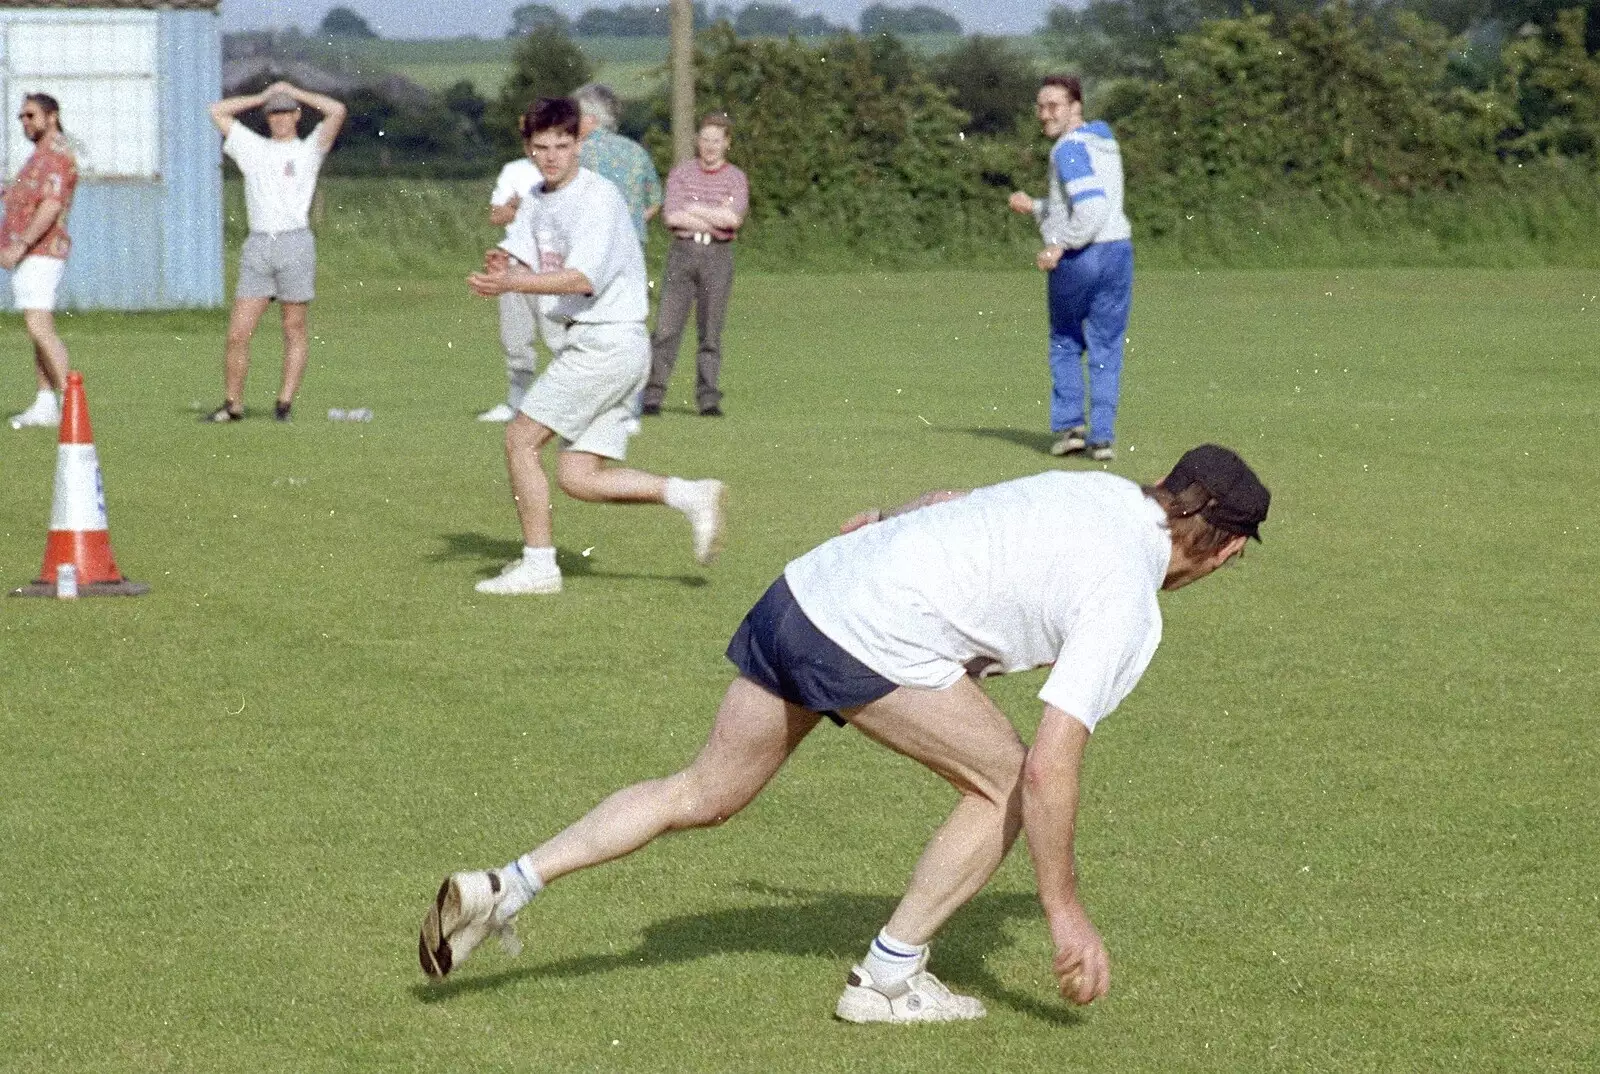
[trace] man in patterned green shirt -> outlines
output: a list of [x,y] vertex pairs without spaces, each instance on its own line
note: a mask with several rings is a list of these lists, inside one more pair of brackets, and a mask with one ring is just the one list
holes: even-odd
[[642,244],[647,223],[659,212],[663,198],[661,181],[648,153],[641,145],[616,132],[619,101],[611,88],[601,83],[587,83],[572,94],[580,108],[580,166],[596,172],[617,186],[627,203],[634,226]]

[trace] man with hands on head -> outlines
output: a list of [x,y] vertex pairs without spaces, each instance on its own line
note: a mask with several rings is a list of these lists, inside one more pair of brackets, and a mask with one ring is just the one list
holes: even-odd
[[[849,975],[834,1012],[846,1021],[908,1023],[975,1019],[986,1013],[980,1000],[953,992],[927,970],[930,940],[949,917],[985,886],[1021,831],[1026,831],[1042,904],[1056,949],[1053,967],[1063,997],[1088,1005],[1110,990],[1110,957],[1080,898],[1074,852],[1081,760],[1093,729],[1134,688],[1161,640],[1160,590],[1179,590],[1239,556],[1267,516],[1270,494],[1239,455],[1205,444],[1186,453],[1162,483],[1147,488],[1106,472],[1049,472],[967,492],[933,492],[895,510],[862,512],[844,524],[840,535],[791,562],[739,625],[726,652],[736,669],[704,747],[687,769],[617,791],[568,828],[501,868],[454,873],[443,882],[419,934],[420,965],[429,976],[446,977],[492,934],[515,954],[514,916],[559,877],[622,857],[668,832],[719,825],[750,803],[824,715],[916,761],[949,780],[960,802],[922,852],[900,904]],[[1040,694],[1045,712],[1030,748],[976,682],[984,675],[1050,667]]]
[[558,486],[572,497],[591,502],[666,504],[688,517],[696,562],[708,565],[716,556],[722,532],[724,485],[715,479],[689,481],[609,464],[624,460],[628,441],[638,426],[633,404],[649,373],[649,347],[644,325],[648,304],[643,253],[626,204],[615,185],[579,165],[579,109],[570,98],[541,98],[530,107],[522,123],[530,154],[544,180],[526,196],[508,240],[487,254],[483,271],[467,277],[470,288],[484,298],[516,293],[541,297],[541,313],[561,328],[553,359],[520,400],[518,412],[506,426],[505,449],[514,500],[524,540],[523,554],[496,577],[477,583],[478,592],[500,595],[551,594],[563,588],[553,542],[550,491],[540,453],[554,438],[562,441],[556,469]]
[[[224,137],[223,151],[235,161],[243,175],[249,232],[241,252],[235,301],[230,316],[225,353],[225,401],[204,419],[213,423],[230,423],[244,418],[243,393],[250,362],[250,343],[261,317],[274,298],[281,304],[284,340],[283,374],[275,406],[275,419],[286,422],[309,358],[308,307],[315,295],[315,244],[309,228],[309,212],[321,163],[333,146],[347,114],[345,105],[333,98],[278,80],[260,93],[227,98],[210,105],[211,120]],[[237,115],[259,106],[264,112],[271,137],[263,138],[238,121]],[[297,137],[302,104],[318,110],[324,117],[306,138]]]
[[[1036,256],[1036,267],[1048,274],[1047,299],[1049,322],[1048,358],[1053,384],[1050,413],[1051,426],[1058,438],[1049,450],[1058,456],[1088,452],[1095,461],[1111,461],[1125,340],[1132,298],[1133,258],[1130,223],[1123,210],[1123,173],[1119,146],[1105,122],[1085,123],[1081,84],[1075,76],[1047,76],[1037,95],[1036,110],[1043,134],[1055,140],[1051,151],[1047,197],[1038,200],[1019,190],[1010,195],[1008,205],[1017,212],[1035,216],[1045,245]],[[1087,358],[1089,388],[1087,408],[1084,389],[1085,354]]]

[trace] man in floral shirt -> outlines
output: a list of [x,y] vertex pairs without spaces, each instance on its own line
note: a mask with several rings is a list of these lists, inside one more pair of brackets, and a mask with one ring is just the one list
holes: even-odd
[[19,117],[25,135],[36,147],[4,195],[4,217],[0,224],[0,266],[11,273],[13,304],[23,315],[25,327],[33,344],[38,390],[34,404],[10,419],[12,429],[58,426],[60,419],[60,397],[68,369],[68,351],[55,330],[53,315],[57,292],[71,244],[65,226],[77,180],[77,163],[61,131],[59,102],[48,94],[36,93],[24,97]]
[[660,210],[663,198],[661,180],[647,151],[637,143],[616,132],[619,108],[618,99],[610,87],[599,83],[589,83],[578,88],[572,95],[580,106],[580,166],[596,172],[616,185],[627,204],[634,227],[642,244],[645,238],[647,224]]

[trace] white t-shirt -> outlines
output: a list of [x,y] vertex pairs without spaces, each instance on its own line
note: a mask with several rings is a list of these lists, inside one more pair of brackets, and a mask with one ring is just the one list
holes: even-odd
[[236,119],[230,127],[223,146],[224,152],[237,163],[244,177],[247,216],[251,233],[279,233],[308,227],[310,207],[320,167],[325,155],[321,147],[321,122],[306,138],[278,141],[260,136]]
[[959,681],[970,661],[993,662],[1005,673],[1055,664],[1038,696],[1092,728],[1134,688],[1161,641],[1161,615],[1156,597],[1169,565],[1171,546],[1162,510],[1129,480],[1105,473],[1053,471],[975,490],[961,499],[917,510],[835,538],[788,564],[784,574],[799,605],[821,632],[872,670],[899,685],[942,689]]
[[643,253],[627,205],[616,186],[596,173],[580,167],[573,180],[553,194],[536,185],[524,200],[501,246],[518,259],[547,273],[569,267],[584,273],[595,289],[594,294],[550,296],[541,301],[541,310],[552,317],[584,323],[644,322],[648,311],[647,278]]
[[[525,156],[506,163],[499,172],[490,200],[492,206],[504,206],[514,198],[520,199],[519,203],[527,201],[531,190],[543,181],[542,175],[532,161]],[[512,228],[516,220],[507,225],[506,239],[513,239]]]

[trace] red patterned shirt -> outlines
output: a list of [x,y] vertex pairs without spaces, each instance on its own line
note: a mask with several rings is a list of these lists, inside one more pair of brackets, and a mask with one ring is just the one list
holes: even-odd
[[44,256],[65,260],[69,254],[71,242],[65,227],[78,176],[76,162],[69,148],[58,135],[39,142],[13,183],[3,192],[4,218],[0,223],[0,246],[8,246],[21,240],[39,205],[52,197],[61,203],[61,208],[49,230],[27,250],[25,256]]
[[[669,218],[681,210],[697,206],[716,208],[730,208],[742,218],[748,210],[749,196],[747,179],[742,170],[726,162],[714,171],[706,171],[697,158],[690,158],[673,167],[668,176],[663,216]],[[710,232],[717,240],[726,241],[734,238],[736,230],[715,228]]]

